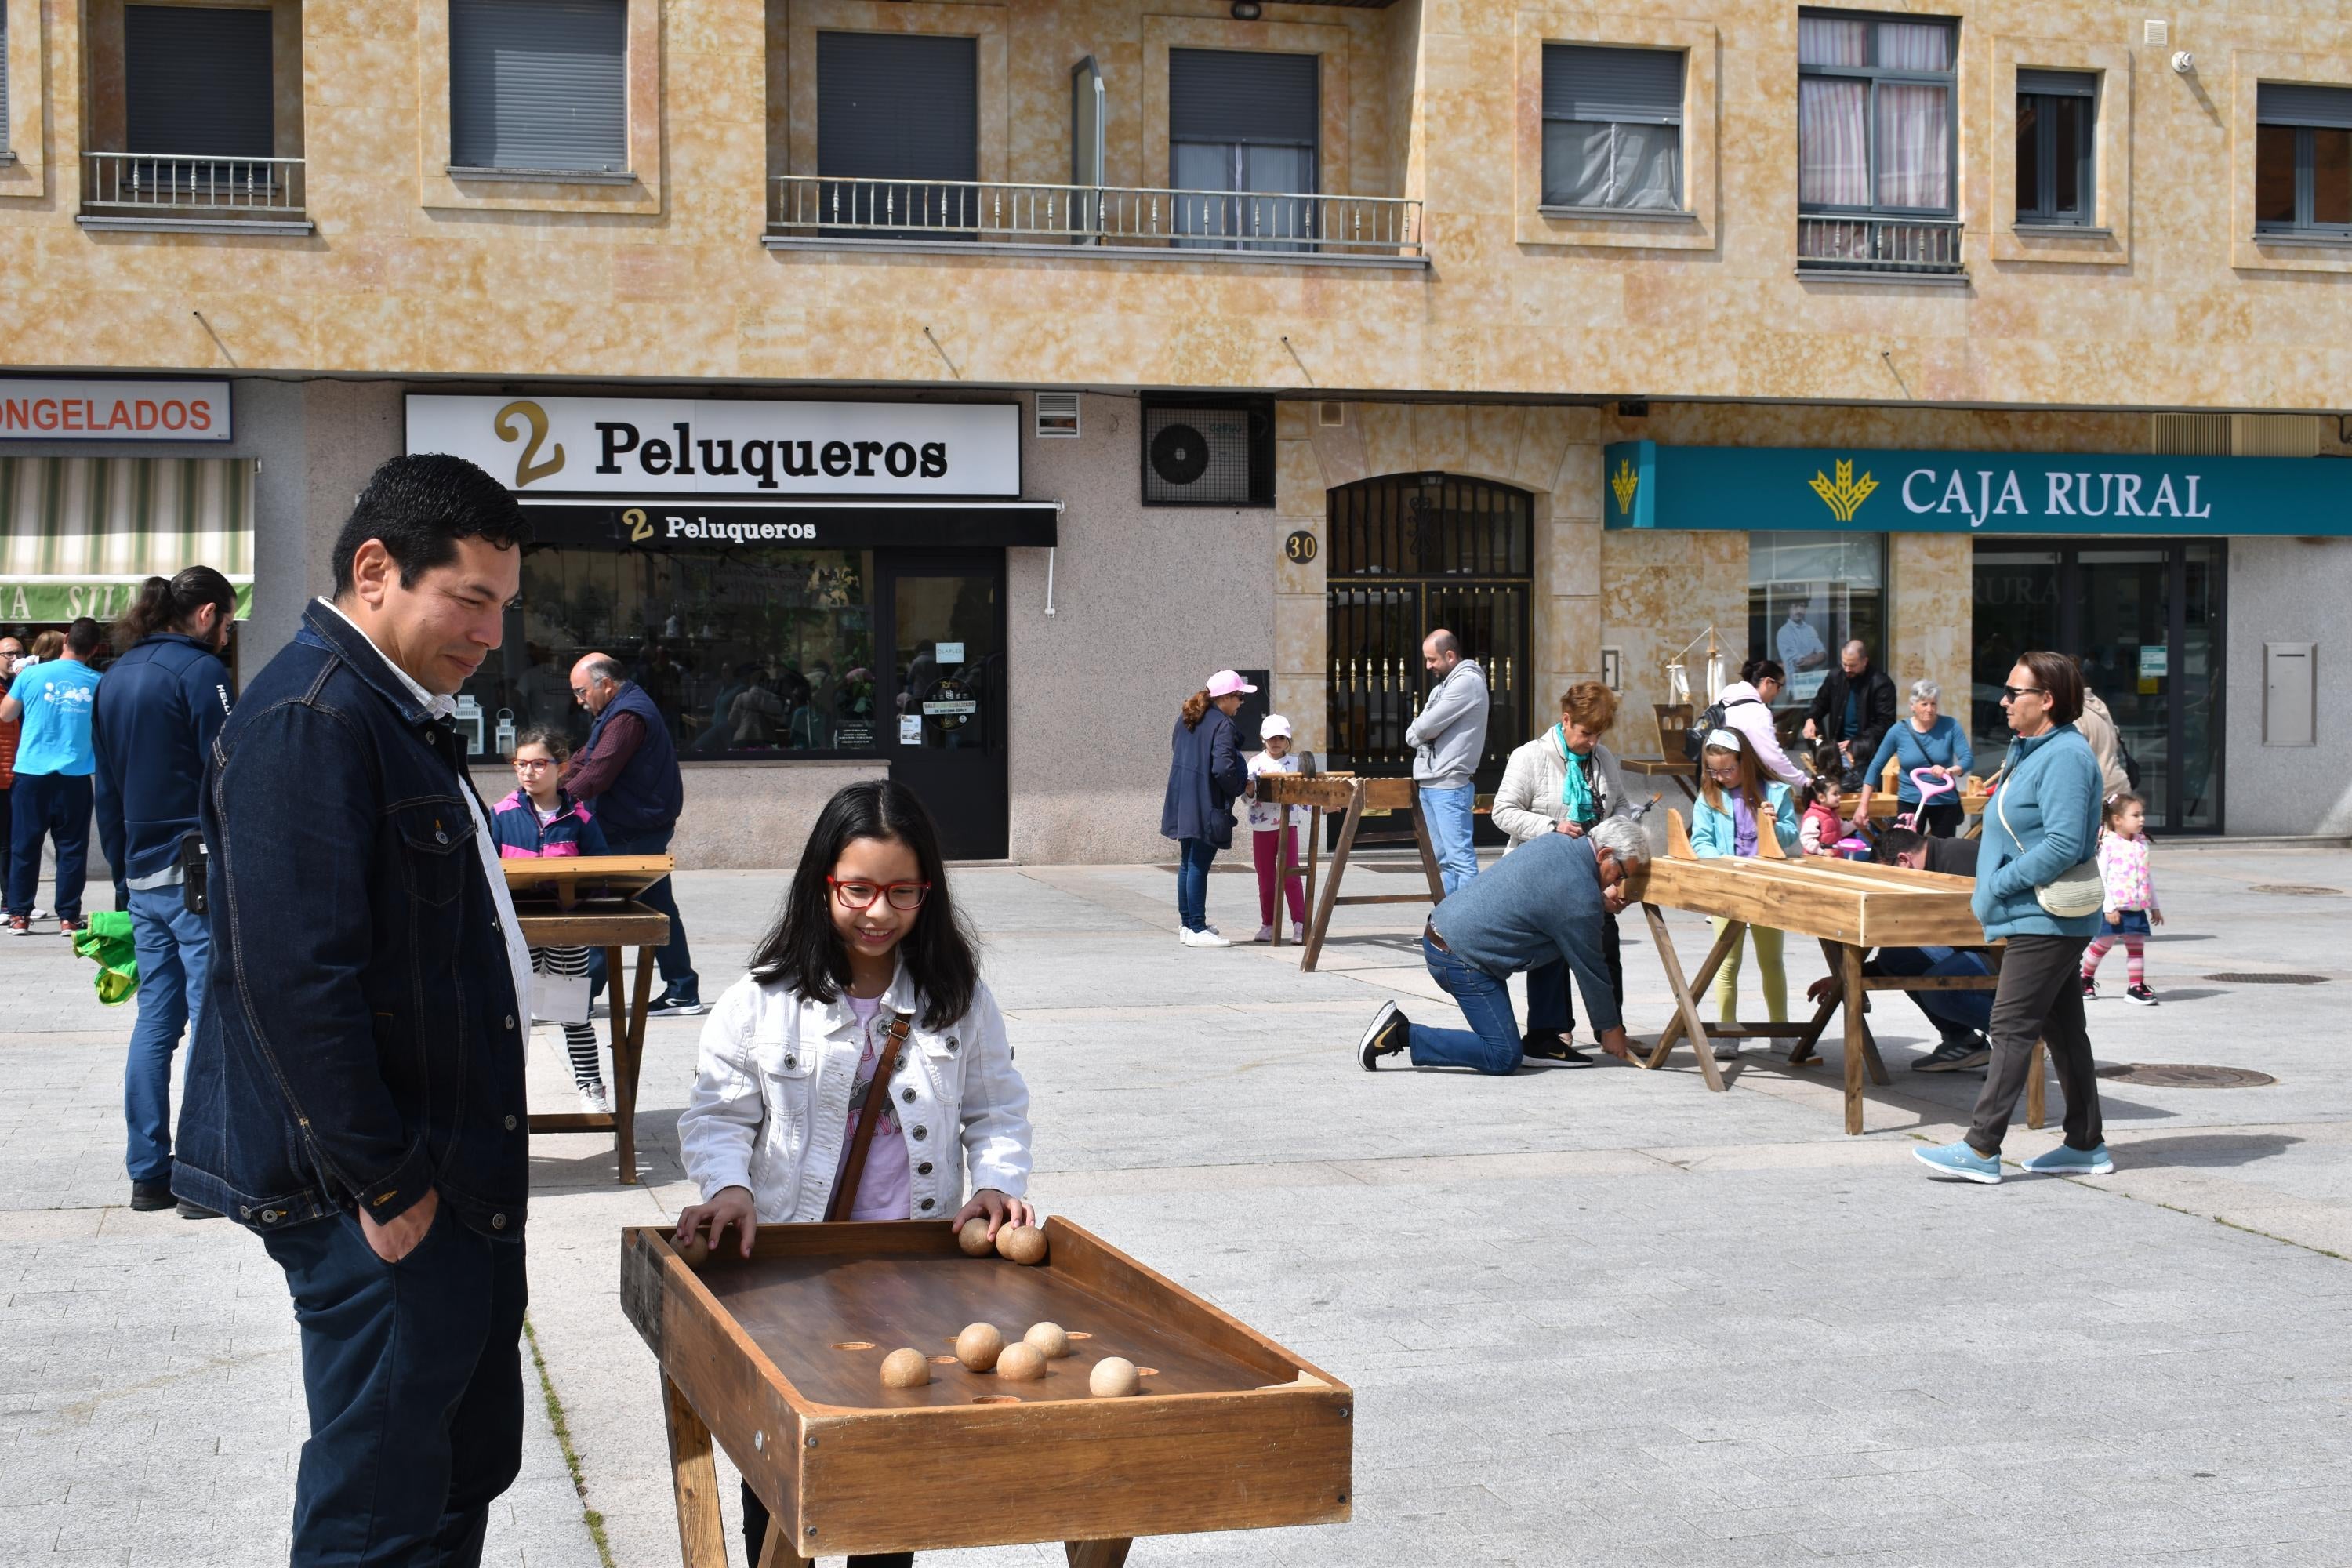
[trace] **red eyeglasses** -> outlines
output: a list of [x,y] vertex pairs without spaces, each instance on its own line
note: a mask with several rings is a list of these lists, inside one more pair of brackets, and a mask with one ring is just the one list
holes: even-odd
[[887,898],[890,907],[901,910],[914,910],[922,905],[931,887],[929,881],[903,881],[886,884],[862,880],[844,881],[829,876],[825,879],[844,908],[858,910],[870,909],[877,898]]

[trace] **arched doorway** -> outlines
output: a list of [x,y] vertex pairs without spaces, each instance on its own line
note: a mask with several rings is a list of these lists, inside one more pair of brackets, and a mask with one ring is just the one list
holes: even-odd
[[1333,489],[1327,497],[1327,626],[1329,767],[1378,775],[1406,775],[1413,759],[1403,734],[1428,689],[1419,647],[1429,630],[1451,628],[1487,672],[1493,706],[1476,786],[1482,795],[1496,788],[1507,752],[1529,732],[1528,680],[1532,599],[1533,495],[1496,482],[1444,474],[1405,474],[1376,478]]

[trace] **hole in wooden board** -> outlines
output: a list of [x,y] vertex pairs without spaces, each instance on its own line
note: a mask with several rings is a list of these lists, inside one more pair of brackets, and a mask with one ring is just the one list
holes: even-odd
[[1138,1377],[1150,1377],[1158,1374],[1159,1369],[1148,1366],[1139,1366],[1135,1369]]
[[874,1349],[876,1342],[857,1341],[834,1342],[831,1347],[838,1351],[859,1352]]
[[951,1365],[960,1364],[959,1357],[951,1354],[935,1354],[926,1358],[931,1365]]
[[1083,1341],[1090,1339],[1094,1336],[1088,1331],[1069,1331],[1066,1332],[1067,1338],[1073,1341]]
[[1022,1402],[1019,1396],[1005,1394],[977,1395],[971,1402],[977,1405],[996,1405]]

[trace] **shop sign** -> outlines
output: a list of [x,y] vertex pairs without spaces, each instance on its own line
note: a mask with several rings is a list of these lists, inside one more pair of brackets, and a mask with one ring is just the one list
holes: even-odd
[[226,380],[179,381],[126,381],[76,379],[0,379],[0,439],[48,441],[225,442],[232,438],[230,388]]
[[[65,623],[85,616],[109,623],[128,608],[137,596],[145,578],[104,580],[0,576],[0,623]],[[233,584],[236,600],[236,619],[250,617],[252,585],[248,581]]]
[[1605,449],[1603,513],[1609,528],[1762,531],[1774,530],[2149,535],[2352,535],[2352,463],[2310,458],[1670,447],[1644,441],[1612,444]]
[[452,453],[477,463],[518,492],[535,494],[1018,497],[1020,490],[1020,408],[1013,404],[935,404],[416,395],[407,397],[407,450],[411,453]]

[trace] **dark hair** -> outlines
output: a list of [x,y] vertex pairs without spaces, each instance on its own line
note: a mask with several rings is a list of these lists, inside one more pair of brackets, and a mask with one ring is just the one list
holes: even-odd
[[94,618],[84,616],[70,622],[65,636],[64,646],[76,658],[88,659],[101,644],[103,635],[99,624]]
[[513,742],[514,752],[528,745],[538,745],[545,749],[559,765],[568,760],[573,751],[569,738],[563,731],[552,727],[540,726],[524,730]]
[[1785,669],[1779,661],[1767,658],[1748,659],[1740,668],[1740,680],[1755,686],[1767,679],[1786,683]]
[[338,597],[351,591],[355,553],[370,539],[381,542],[399,570],[403,587],[412,587],[419,575],[454,560],[457,540],[478,537],[502,549],[529,542],[530,527],[511,492],[469,460],[442,453],[393,457],[374,471],[339,535],[331,555],[334,592]]
[[913,851],[930,892],[898,949],[908,973],[924,1001],[923,1026],[936,1030],[966,1014],[980,981],[976,946],[950,897],[936,827],[918,796],[902,783],[874,779],[847,785],[832,795],[811,831],[778,921],[751,956],[751,972],[761,982],[781,981],[806,999],[834,1002],[850,977],[848,954],[832,922],[833,890],[828,879],[849,844],[861,838],[899,842]]
[[2103,805],[2103,824],[2112,826],[2126,808],[2132,805],[2139,805],[2145,808],[2146,802],[2143,796],[2134,791],[2127,789],[2107,795]]
[[1917,830],[1895,825],[1889,825],[1880,829],[1873,847],[1872,858],[1877,864],[1895,865],[1899,857],[1919,848],[1927,842],[1927,836]]
[[1187,729],[1196,729],[1203,718],[1211,704],[1212,699],[1206,688],[1202,688],[1184,701],[1181,712],[1181,719]]
[[187,567],[173,577],[150,576],[115,623],[114,645],[125,651],[152,635],[182,630],[206,605],[216,607],[221,623],[235,618],[236,591],[226,577],[213,568],[202,564]]
[[2084,685],[2077,664],[2065,655],[2044,650],[2028,650],[2018,655],[2015,663],[2029,669],[2042,688],[2050,705],[2050,717],[2053,726],[2070,723],[2080,718],[2084,709]]

